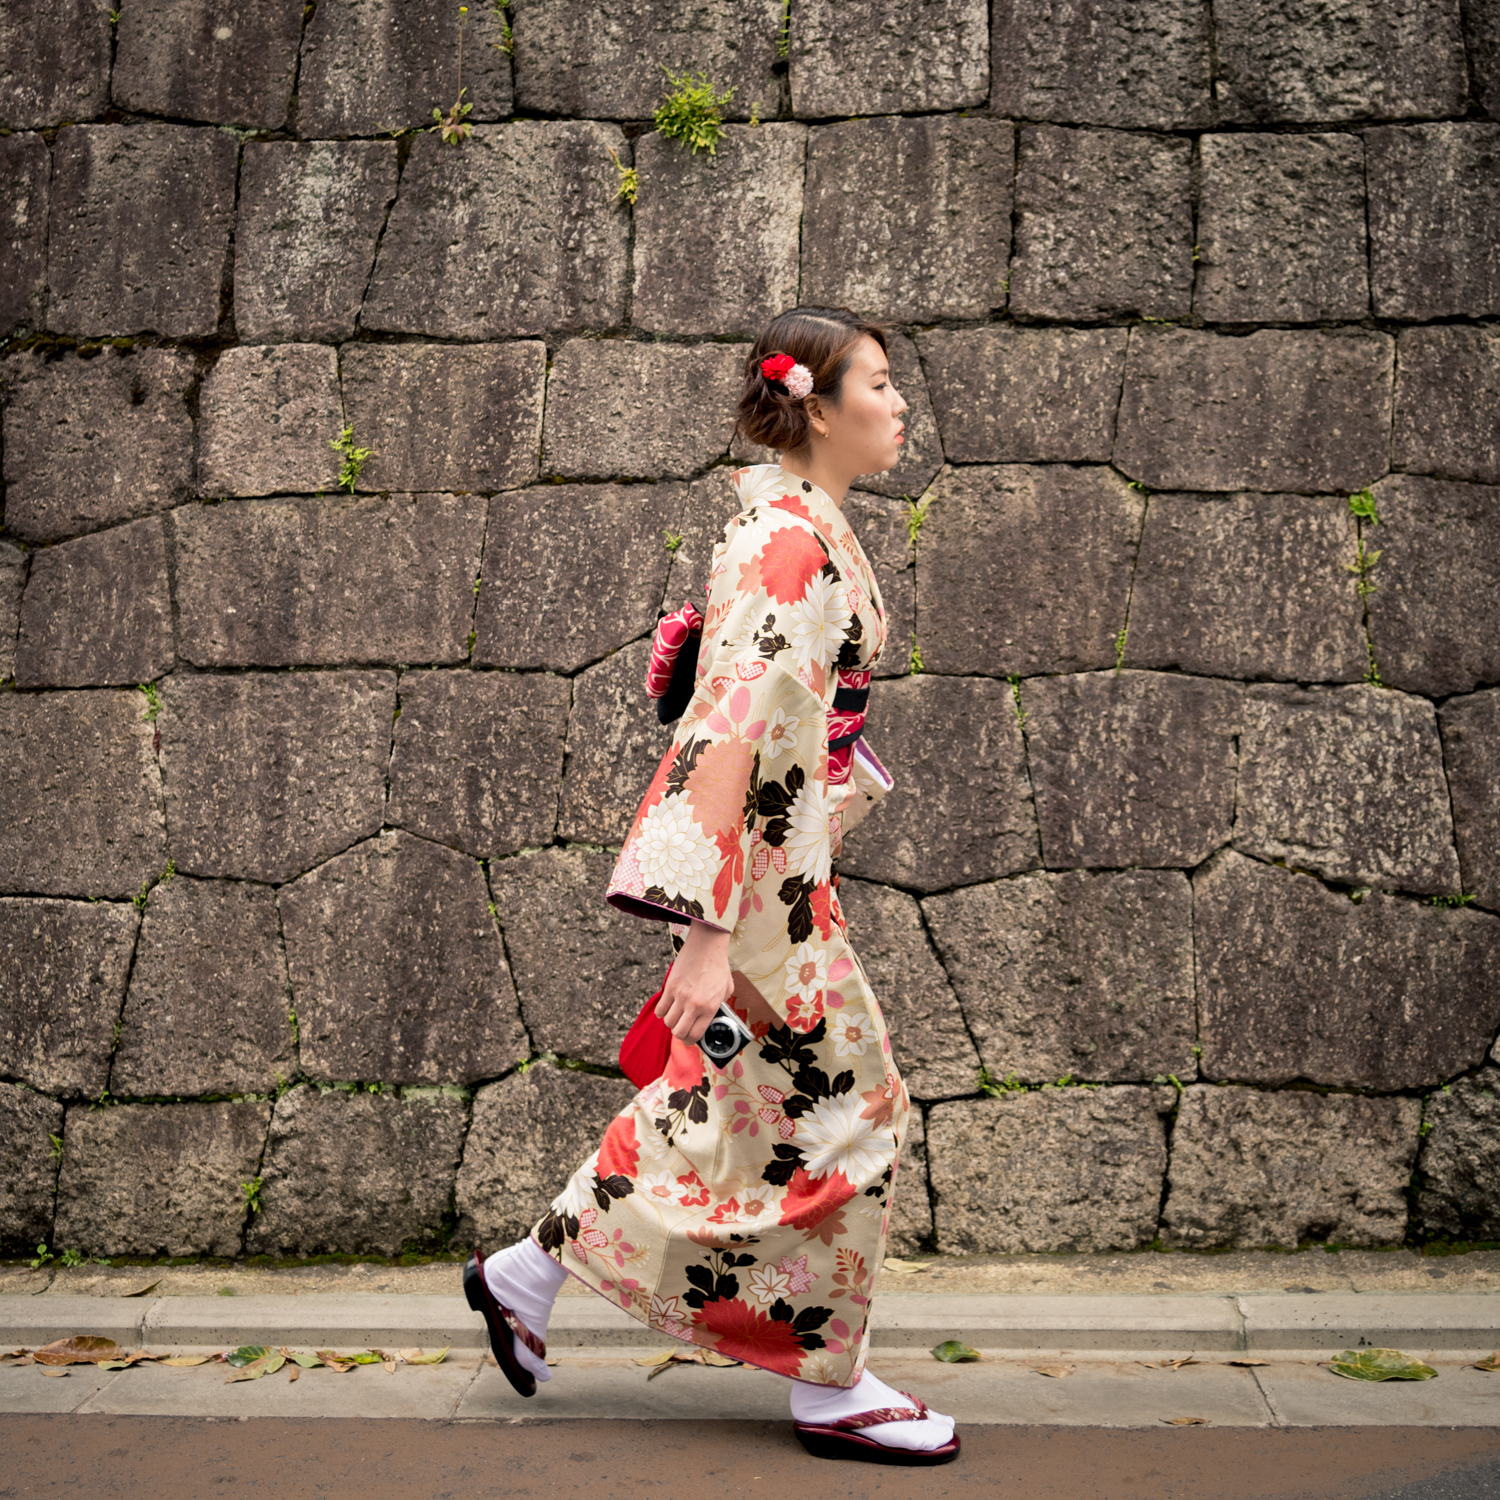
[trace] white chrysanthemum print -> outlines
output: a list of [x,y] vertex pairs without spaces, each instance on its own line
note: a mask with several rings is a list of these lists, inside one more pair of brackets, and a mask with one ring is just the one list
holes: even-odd
[[563,1191],[552,1203],[552,1209],[560,1215],[580,1216],[585,1210],[595,1205],[594,1189],[599,1152],[595,1151],[571,1177]]
[[760,1266],[751,1272],[748,1281],[750,1294],[764,1305],[768,1305],[785,1296],[791,1291],[791,1281],[787,1275],[773,1266]]
[[790,827],[783,844],[792,873],[820,884],[830,879],[831,867],[830,834],[826,800],[818,783],[809,779],[799,790],[787,814]]
[[690,805],[683,798],[663,798],[645,815],[636,840],[638,865],[645,885],[660,887],[669,896],[700,898],[705,895],[718,869],[719,859],[717,849],[705,836],[693,818]]
[[788,714],[778,705],[769,720],[761,748],[762,759],[767,762],[775,761],[782,753],[795,750],[798,745],[797,731],[800,726],[800,718]]
[[857,1091],[818,1102],[796,1122],[795,1143],[803,1150],[808,1177],[821,1178],[836,1170],[857,1187],[878,1180],[895,1157],[897,1144],[891,1127],[861,1117],[863,1099]]
[[671,1173],[658,1171],[641,1174],[635,1181],[634,1188],[635,1192],[658,1206],[667,1207],[674,1203],[679,1190],[676,1178]]
[[871,1042],[873,1031],[869,1017],[863,1013],[844,1010],[835,1012],[831,1028],[832,1039],[837,1057],[863,1056]]
[[816,661],[827,665],[837,656],[845,640],[852,617],[844,584],[820,572],[811,578],[802,597],[795,602],[788,613],[788,634],[797,666]]
[[803,943],[797,947],[785,964],[785,981],[788,990],[800,996],[811,1004],[827,986],[829,962],[827,952],[811,943]]

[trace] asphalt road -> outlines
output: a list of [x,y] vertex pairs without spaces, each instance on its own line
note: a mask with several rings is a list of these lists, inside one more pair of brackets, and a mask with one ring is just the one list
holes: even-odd
[[951,1500],[1006,1496],[1037,1500],[1444,1500],[1496,1500],[1500,1495],[1500,1429],[1369,1427],[1280,1429],[1208,1428],[1154,1431],[1051,1427],[974,1426],[964,1430],[964,1454],[942,1468],[909,1470],[815,1460],[802,1453],[787,1423],[650,1421],[455,1423],[393,1419],[221,1419],[162,1417],[0,1415],[0,1497],[89,1496],[114,1500],[202,1500],[206,1497],[357,1497],[361,1500],[436,1500],[523,1496],[560,1500],[645,1496],[689,1500],[786,1500],[807,1495],[819,1500]]

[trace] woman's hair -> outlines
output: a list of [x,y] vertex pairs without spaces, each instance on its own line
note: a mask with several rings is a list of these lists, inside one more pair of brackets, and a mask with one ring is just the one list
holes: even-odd
[[798,307],[776,316],[756,341],[744,367],[744,381],[736,418],[736,430],[747,440],[782,452],[797,449],[807,441],[811,421],[802,400],[794,400],[782,383],[768,380],[761,373],[761,361],[776,354],[786,354],[811,372],[814,392],[834,405],[840,400],[842,384],[855,348],[863,336],[870,336],[886,352],[887,338],[883,326],[863,320],[846,308]]

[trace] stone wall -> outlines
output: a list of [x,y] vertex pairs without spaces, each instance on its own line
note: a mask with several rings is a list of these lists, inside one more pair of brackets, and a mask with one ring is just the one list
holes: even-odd
[[[474,7],[463,59],[473,133],[457,146],[423,128],[457,91],[456,7],[433,0],[247,0],[227,23],[207,0],[28,2],[0,15],[0,348],[4,480],[0,596],[0,1240],[108,1255],[396,1253],[521,1233],[630,1090],[613,1069],[618,1038],[665,965],[664,933],[604,908],[600,886],[666,737],[642,693],[646,643],[659,611],[695,594],[727,504],[731,405],[747,338],[794,300],[843,302],[888,320],[911,432],[902,465],[849,497],[892,613],[869,731],[900,784],[841,861],[850,928],[888,1010],[921,1123],[902,1175],[896,1247],[1012,1251],[1500,1240],[1500,2],[1353,0],[1338,11],[1285,0],[791,1],[784,59],[780,0],[513,0],[510,52],[496,11]],[[665,62],[735,86],[719,151],[695,156],[651,129]],[[347,493],[330,442],[345,425],[372,455]],[[632,207],[612,157],[640,174]]]

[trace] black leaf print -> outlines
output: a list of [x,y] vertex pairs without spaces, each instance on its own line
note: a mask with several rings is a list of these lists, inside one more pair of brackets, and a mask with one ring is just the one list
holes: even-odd
[[805,1158],[798,1148],[778,1143],[773,1149],[776,1159],[767,1164],[762,1170],[762,1179],[769,1184],[777,1186],[786,1186],[790,1183],[797,1170],[805,1165]]
[[714,1283],[714,1295],[716,1299],[731,1300],[737,1296],[739,1291],[739,1283],[738,1278],[731,1274],[725,1274],[717,1277]]
[[790,1323],[795,1327],[794,1316],[794,1310],[790,1304],[778,1297],[769,1310],[769,1317],[775,1321]]
[[846,1070],[835,1077],[832,1083],[830,1093],[835,1096],[847,1093],[854,1087],[855,1075],[852,1070]]
[[778,892],[779,900],[791,907],[787,921],[787,930],[792,942],[800,944],[809,938],[813,929],[813,917],[811,897],[816,885],[811,881],[804,881],[799,877],[788,877],[782,884]]
[[658,886],[652,886],[647,888],[644,894],[647,901],[672,910],[676,910],[701,919],[704,917],[701,902],[695,899],[690,900],[679,895],[669,897],[663,888]]
[[809,1307],[801,1310],[793,1320],[793,1328],[800,1333],[807,1333],[820,1327],[832,1317],[834,1309],[823,1307]]
[[708,1266],[690,1265],[684,1268],[685,1279],[695,1288],[700,1290],[705,1295],[712,1296],[714,1289],[714,1273]]
[[802,1349],[810,1351],[826,1347],[826,1342],[820,1334],[814,1333],[807,1333],[800,1336],[799,1342]]
[[680,794],[685,790],[688,779],[702,754],[712,743],[709,738],[691,741],[680,748],[669,769],[666,780],[666,788],[669,793]]
[[595,1195],[599,1202],[599,1206],[607,1211],[609,1199],[618,1200],[629,1196],[634,1190],[633,1182],[628,1178],[618,1174],[598,1179]]
[[686,1112],[688,1120],[693,1123],[698,1124],[706,1123],[709,1117],[709,1109],[706,1097],[695,1092]]
[[813,1108],[813,1100],[801,1094],[793,1094],[783,1100],[781,1106],[784,1113],[789,1117],[794,1119],[798,1118]]
[[[746,1253],[736,1257],[731,1254],[726,1254],[724,1261],[726,1267],[749,1267],[755,1265],[758,1257],[751,1253]],[[736,1235],[732,1239],[738,1240],[743,1237]]]
[[822,1069],[812,1065],[804,1065],[793,1078],[794,1086],[802,1093],[809,1095],[814,1099],[824,1099],[830,1097],[832,1092],[827,1074]]
[[545,1251],[551,1252],[560,1250],[567,1237],[563,1220],[555,1211],[549,1209],[537,1227],[538,1242]]
[[836,659],[836,666],[844,668],[854,668],[859,665],[860,653],[860,644],[863,638],[863,625],[857,613],[852,619],[844,640]]

